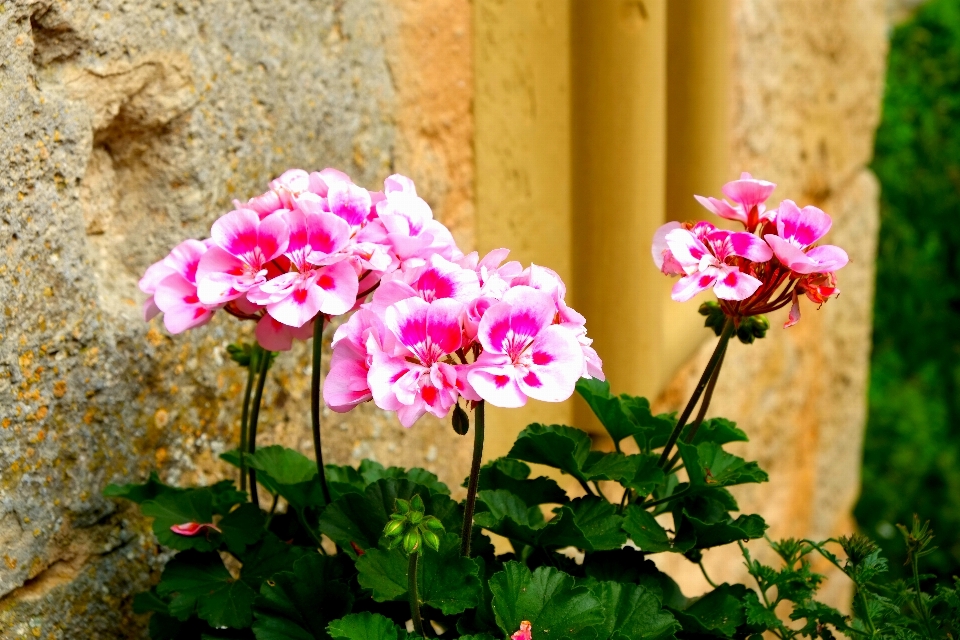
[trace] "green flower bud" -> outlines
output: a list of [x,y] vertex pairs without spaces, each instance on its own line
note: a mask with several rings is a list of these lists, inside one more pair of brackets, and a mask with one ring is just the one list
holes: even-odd
[[421,546],[422,540],[421,534],[415,529],[411,529],[403,538],[403,548],[406,554],[411,554],[419,551]]
[[390,520],[386,525],[383,532],[385,536],[391,537],[400,535],[404,528],[404,522],[396,520]]
[[706,318],[703,326],[713,329],[718,337],[722,332],[726,318],[718,302],[712,301],[702,303],[697,312]]
[[467,434],[469,430],[469,417],[465,410],[457,403],[453,410],[452,419],[452,426],[455,433],[462,436]]
[[232,360],[242,367],[247,367],[250,365],[251,355],[251,345],[244,343],[234,343],[227,346],[227,351],[230,358]]
[[424,512],[425,508],[424,504],[419,494],[413,496],[411,500],[410,505],[414,511]]
[[752,344],[755,340],[755,336],[752,329],[752,323],[747,322],[743,322],[737,330],[736,335],[741,342],[745,344]]
[[387,538],[387,546],[388,550],[392,550],[396,548],[400,543],[403,538],[399,536]]
[[423,517],[423,513],[419,511],[412,511],[409,515],[408,519],[412,524],[417,525],[422,521]]
[[408,501],[398,498],[396,501],[396,509],[399,514],[407,514],[410,510],[411,505]]
[[444,527],[441,521],[437,518],[433,516],[426,516],[423,520],[421,524],[421,529],[425,529],[440,533],[444,532]]
[[439,551],[440,540],[438,536],[434,532],[430,531],[422,531],[423,540],[427,547],[431,548],[435,551]]
[[399,513],[394,513],[390,515],[391,520],[401,521],[405,521],[407,517]]

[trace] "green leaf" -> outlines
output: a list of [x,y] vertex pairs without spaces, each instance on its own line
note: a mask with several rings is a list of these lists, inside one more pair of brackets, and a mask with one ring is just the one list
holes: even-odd
[[531,546],[537,544],[539,532],[546,524],[539,506],[528,507],[526,503],[514,494],[503,489],[478,492],[478,500],[487,510],[476,514],[473,521],[476,525],[508,538]]
[[[461,556],[459,551],[460,539],[456,534],[448,533],[442,537],[439,553],[424,547],[418,565],[420,598],[422,602],[449,615],[460,613],[477,605],[481,590],[478,565],[472,559]],[[361,586],[372,591],[374,600],[381,602],[404,599],[408,593],[408,559],[399,549],[387,550],[380,548],[369,550],[357,560],[357,567]]]
[[212,551],[218,547],[221,538],[220,534],[210,530],[191,536],[176,534],[171,530],[171,526],[194,522],[204,524],[212,523],[214,514],[213,501],[213,492],[206,488],[161,493],[151,500],[144,501],[141,505],[141,511],[146,516],[154,518],[152,526],[155,535],[160,544],[176,550]]
[[424,502],[427,514],[437,516],[448,530],[459,530],[462,520],[460,507],[448,496],[430,492],[427,488],[405,479],[381,479],[368,486],[363,495],[352,493],[343,495],[326,508],[320,518],[320,530],[354,558],[356,554],[349,543],[354,542],[363,550],[376,548],[384,527],[389,517],[394,511],[397,498],[409,500],[413,495],[420,494]]
[[221,530],[223,540],[230,552],[236,555],[243,553],[247,546],[256,543],[263,535],[266,524],[266,517],[258,507],[246,502],[217,522],[217,527]]
[[305,556],[317,552],[306,548],[286,543],[272,533],[268,533],[258,543],[249,547],[239,558],[242,563],[240,578],[257,591],[265,580],[282,571],[292,571],[296,561]]
[[[749,440],[747,434],[736,426],[736,423],[723,418],[712,418],[702,422],[696,433],[692,442],[686,444],[696,446],[703,442],[712,442],[718,445],[723,445],[732,442],[745,442]],[[686,439],[693,425],[691,424],[684,428],[679,441],[686,443]]]
[[678,548],[674,547],[673,543],[668,536],[666,530],[659,524],[651,513],[636,505],[629,505],[626,509],[623,524],[623,528],[633,541],[642,551],[650,553],[669,552],[685,552],[690,547]]
[[742,603],[748,590],[742,585],[737,584],[732,586],[724,583],[696,601],[684,611],[672,611],[686,633],[702,633],[727,637],[733,637],[739,626],[745,623],[746,619]]
[[748,591],[745,595],[743,602],[746,623],[751,626],[751,631],[759,633],[773,629],[780,630],[783,626],[776,613],[760,602],[756,592]]
[[342,619],[331,622],[327,629],[331,638],[338,640],[402,640],[408,637],[408,634],[389,619],[379,614],[367,612],[348,615]]
[[661,414],[654,416],[650,409],[649,401],[645,398],[620,394],[619,399],[624,410],[639,427],[639,431],[633,436],[642,453],[649,453],[654,449],[664,446],[676,423],[676,414]]
[[548,426],[537,424],[531,424],[520,433],[507,457],[556,468],[581,480],[585,480],[580,468],[586,462],[590,452],[591,442],[589,435],[583,431],[572,427],[556,425]]
[[768,480],[767,474],[759,468],[756,462],[746,462],[741,458],[725,452],[717,443],[706,441],[696,446],[678,442],[678,448],[690,478],[691,487],[695,489],[703,487],[723,487],[740,484],[764,482]]
[[547,638],[581,640],[597,638],[595,627],[603,624],[604,618],[601,601],[585,587],[576,586],[572,577],[550,567],[542,566],[532,573],[523,563],[509,562],[504,565],[504,569],[490,577],[490,588],[493,598],[492,604],[497,623],[504,634],[509,635],[516,632],[523,620],[531,621],[533,637],[539,640]]
[[426,547],[422,552],[419,564],[419,588],[421,600],[429,606],[439,610],[445,615],[456,614],[477,606],[481,591],[478,565],[474,560],[460,555],[460,537],[453,533],[447,533],[442,538],[439,553]]
[[183,622],[195,614],[214,627],[247,628],[252,620],[252,607],[256,594],[246,583],[232,578],[218,554],[187,551],[179,554],[166,565],[157,588],[158,595],[162,597],[172,596],[169,606],[170,614]]
[[628,456],[633,462],[635,470],[632,477],[620,481],[624,487],[635,490],[640,498],[648,495],[665,482],[665,474],[658,464],[660,456],[651,454],[641,454]]
[[728,518],[719,522],[707,523],[693,516],[686,510],[682,511],[683,516],[675,540],[675,545],[679,547],[685,545],[694,546],[699,549],[703,549],[728,544],[740,540],[754,539],[762,537],[767,527],[762,517],[758,515],[741,515],[735,520]]
[[622,406],[619,397],[611,396],[608,382],[595,379],[581,379],[577,382],[576,390],[585,400],[618,447],[620,441],[637,433],[639,428]]
[[286,571],[277,574],[263,583],[256,601],[256,620],[253,624],[253,630],[258,640],[300,640],[328,639],[327,625],[332,621],[350,612],[353,602],[353,597],[347,584],[340,580],[341,570],[338,559],[313,553],[300,559],[294,564],[292,572]]
[[357,470],[350,466],[330,465],[325,465],[326,478],[330,489],[332,498],[334,500],[347,493],[353,492],[362,494],[368,484],[363,478]]
[[166,493],[175,493],[183,490],[163,484],[159,479],[158,475],[155,471],[150,474],[148,481],[142,484],[132,483],[122,485],[112,484],[108,485],[103,491],[104,497],[113,497],[126,499],[139,504],[149,500],[154,499],[161,494]]
[[596,628],[600,638],[612,640],[666,640],[673,637],[680,627],[673,615],[661,609],[661,604],[655,592],[638,585],[606,581],[597,583],[589,589],[601,601],[604,615],[604,623]]
[[252,454],[246,456],[246,461],[248,466],[268,475],[279,484],[292,485],[312,480],[317,474],[317,467],[316,463],[297,451],[277,445],[273,445],[259,448]]
[[521,461],[508,458],[499,458],[488,463],[481,468],[478,485],[478,490],[506,490],[517,496],[529,506],[552,503],[564,504],[570,501],[565,491],[552,479],[544,477],[529,479],[531,471],[530,467]]
[[620,549],[600,552],[587,553],[583,562],[584,573],[589,578],[599,581],[608,581],[637,584],[654,593],[663,605],[681,609],[687,606],[688,601],[682,594],[677,584],[669,576],[658,569],[657,565],[642,552],[630,547],[625,547]]
[[133,601],[133,611],[137,614],[142,614],[152,612],[156,612],[169,615],[169,604],[156,593],[156,588],[149,591],[136,594]]
[[628,456],[621,453],[606,453],[598,451],[591,451],[581,469],[582,476],[589,481],[616,481],[622,484],[633,479],[637,472],[637,465],[641,460],[641,456]]
[[436,475],[424,469],[416,467],[408,471],[398,467],[385,468],[377,462],[368,459],[362,461],[359,472],[368,485],[382,479],[405,479],[428,488],[431,493],[450,495],[450,490],[444,483],[440,482]]
[[560,548],[570,546],[587,551],[596,551],[620,548],[626,541],[626,536],[622,529],[623,518],[616,514],[616,507],[605,500],[594,496],[588,496],[575,499],[569,504],[554,510],[557,516],[544,527],[539,537],[539,544],[543,546],[552,546]]

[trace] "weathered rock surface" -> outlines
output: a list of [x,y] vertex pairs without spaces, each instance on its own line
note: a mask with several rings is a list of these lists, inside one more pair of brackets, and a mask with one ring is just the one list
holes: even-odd
[[[882,92],[886,47],[885,3],[881,0],[819,1],[798,3],[791,0],[739,0],[734,5],[733,128],[731,175],[743,169],[779,184],[772,201],[788,198],[819,207],[834,216],[834,227],[826,241],[846,248],[852,262],[839,273],[842,295],[819,310],[805,298],[802,302],[803,320],[793,328],[781,331],[786,309],[773,316],[767,338],[747,347],[735,341],[728,352],[710,412],[740,422],[753,440],[734,452],[757,461],[770,473],[770,483],[742,488],[735,493],[744,513],[761,513],[771,526],[769,536],[822,539],[852,532],[851,510],[859,491],[861,447],[866,414],[866,397],[878,214],[878,185],[866,166],[871,156]],[[661,407],[675,409],[687,400],[715,345],[714,337],[683,367],[658,401]],[[705,553],[705,564],[714,581],[747,579],[737,548]],[[816,565],[830,575],[823,596],[843,609],[849,606],[849,582],[829,566]],[[698,567],[683,560],[668,559],[669,571],[681,574],[690,593],[708,589]],[[775,562],[762,540],[754,548],[763,560]]]
[[[418,1],[419,22],[408,18],[410,0],[293,1],[279,4],[233,0],[163,2],[24,0],[0,3],[0,137],[4,172],[1,181],[0,395],[0,638],[141,637],[144,620],[131,615],[130,599],[163,561],[142,519],[98,494],[108,482],[141,479],[154,467],[169,481],[207,483],[230,471],[216,457],[237,440],[243,373],[225,359],[224,346],[251,332],[227,316],[187,335],[170,337],[158,322],[142,323],[136,282],[143,270],[183,237],[206,237],[213,219],[230,208],[230,200],[258,194],[269,179],[291,166],[338,166],[372,189],[394,170],[418,175],[421,192],[467,247],[472,240],[472,153],[470,29],[468,0]],[[436,421],[404,431],[393,417],[367,406],[347,416],[323,415],[327,460],[346,464],[370,456],[386,464],[433,465],[450,485],[459,485],[468,464],[469,446]],[[281,356],[269,379],[261,442],[292,445],[311,455],[308,391],[310,366],[304,348]]]

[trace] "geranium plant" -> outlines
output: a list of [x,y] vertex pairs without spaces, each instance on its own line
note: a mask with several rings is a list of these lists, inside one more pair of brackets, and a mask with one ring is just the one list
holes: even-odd
[[[665,274],[680,276],[672,295],[681,302],[711,288],[719,300],[699,309],[720,340],[688,403],[679,414],[653,414],[646,398],[611,394],[581,315],[567,305],[561,277],[546,267],[506,262],[507,250],[464,255],[407,178],[391,175],[381,192],[368,192],[336,170],[289,171],[214,223],[208,240],[185,240],[141,279],[147,320],[160,313],[171,334],[203,325],[217,310],[256,324],[256,344],[231,345],[230,356],[248,371],[238,448],[221,456],[240,470],[239,490],[230,479],[207,487],[177,488],[152,475],[145,483],[107,487],[105,494],[139,503],[160,544],[176,551],[153,590],[136,597],[135,611],[149,613],[152,638],[385,639],[436,637],[481,640],[607,639],[778,636],[953,637],[960,602],[952,589],[925,596],[916,585],[882,594],[873,585],[884,564],[869,541],[859,536],[824,543],[788,540],[772,544],[784,563],[778,570],[754,561],[741,541],[763,537],[767,526],[759,515],[741,515],[729,487],[768,480],[760,467],[723,450],[748,435],[728,420],[706,416],[730,338],[749,344],[769,330],[763,314],[791,304],[787,327],[798,322],[800,293],[819,304],[838,293],[836,273],[848,260],[842,249],[818,243],[831,227],[827,213],[786,200],[773,210],[764,206],[775,186],[747,175],[723,187],[729,200],[699,199],[708,210],[743,224],[745,231],[728,232],[705,222],[666,225],[654,237],[653,261]],[[321,401],[340,413],[371,401],[410,429],[425,414],[451,419],[456,435],[474,434],[474,450],[462,502],[430,470],[389,468],[368,460],[355,467],[324,464],[320,434]],[[287,448],[255,446],[265,376],[277,352],[313,339],[312,423],[315,461]],[[570,426],[532,424],[522,431],[507,456],[482,464],[485,405],[520,407],[530,398],[558,403],[577,391],[613,438],[614,451],[594,450],[588,433]],[[648,557],[673,552],[701,565],[706,549],[739,543],[756,586],[721,584],[698,598],[688,598]],[[805,557],[817,552],[842,569],[857,585],[855,616],[847,616],[812,599],[821,581]],[[332,336],[330,372],[321,388],[321,337],[332,317],[347,314]],[[904,534],[915,558],[929,551],[930,533],[918,524]],[[533,476],[531,464],[550,467],[576,480],[576,491],[567,492],[554,479]],[[488,534],[505,537],[512,551],[498,556]],[[261,508],[260,490],[272,496]]]

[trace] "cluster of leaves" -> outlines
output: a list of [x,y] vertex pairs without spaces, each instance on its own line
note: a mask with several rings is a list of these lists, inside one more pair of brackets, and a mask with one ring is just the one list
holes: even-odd
[[[863,494],[855,513],[860,526],[878,539],[893,576],[907,579],[906,547],[893,525],[918,513],[940,532],[960,531],[960,335],[956,329],[960,324],[960,227],[955,222],[960,203],[960,4],[955,0],[931,0],[919,6],[914,17],[892,31],[882,119],[877,133],[873,168],[881,185],[881,223],[878,256],[868,423],[863,474]],[[944,585],[960,570],[960,541],[941,547],[923,560],[921,571],[935,574]]]
[[[180,638],[341,639],[354,640],[413,637],[405,628],[410,615],[410,566],[403,545],[420,548],[417,582],[421,615],[448,638],[495,640],[510,636],[524,620],[532,622],[533,637],[605,640],[692,638],[742,638],[770,631],[785,638],[798,635],[829,638],[834,631],[858,628],[838,612],[812,600],[820,579],[802,558],[818,545],[785,542],[775,547],[786,565],[778,573],[746,557],[760,590],[724,583],[700,598],[688,599],[648,556],[676,552],[699,564],[706,549],[762,537],[767,526],[759,515],[741,515],[729,487],[768,479],[759,467],[725,451],[724,445],[747,438],[732,422],[716,418],[688,428],[679,440],[677,461],[662,468],[656,450],[664,446],[675,423],[674,415],[653,415],[645,398],[611,395],[606,383],[582,380],[578,389],[613,438],[615,452],[593,451],[588,433],[566,426],[532,424],[520,434],[508,455],[481,468],[471,557],[460,556],[460,536],[464,508],[434,474],[422,469],[387,468],[367,460],[358,467],[326,466],[333,501],[325,504],[314,463],[297,452],[277,446],[263,447],[245,458],[273,499],[268,512],[253,506],[228,480],[205,488],[183,489],[167,486],[153,476],[146,483],[108,487],[105,494],[138,502],[161,544],[180,552],[165,567],[157,586],[135,599],[136,612],[153,612],[149,629],[154,640]],[[576,478],[585,495],[570,497],[553,478],[532,476],[531,464],[547,466]],[[773,610],[789,601],[800,631],[784,625]],[[508,538],[513,551],[498,556],[484,531]],[[170,527],[187,523],[209,525],[193,536],[175,534]],[[868,569],[850,574],[858,585],[872,576]],[[866,561],[848,551],[847,566],[865,566]],[[622,500],[608,500],[613,483],[621,486]],[[639,453],[626,454],[621,444],[630,439]],[[929,607],[957,600],[953,591]],[[237,465],[236,451],[222,457]]]

